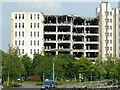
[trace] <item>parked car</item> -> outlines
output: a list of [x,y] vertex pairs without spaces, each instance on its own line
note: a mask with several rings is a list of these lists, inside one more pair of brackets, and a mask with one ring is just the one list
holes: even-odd
[[47,80],[43,82],[42,89],[51,88],[56,88],[56,82],[52,80]]

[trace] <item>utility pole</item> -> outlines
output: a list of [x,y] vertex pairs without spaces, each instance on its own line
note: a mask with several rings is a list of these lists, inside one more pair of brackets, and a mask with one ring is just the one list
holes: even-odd
[[54,60],[53,63],[53,82],[55,79],[54,68]]

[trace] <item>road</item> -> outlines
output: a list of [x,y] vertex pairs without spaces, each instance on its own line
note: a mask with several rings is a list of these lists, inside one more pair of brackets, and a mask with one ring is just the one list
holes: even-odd
[[[113,86],[115,87],[111,86],[99,86],[99,88],[96,86],[90,86],[84,87],[86,86],[82,86],[79,84],[67,84],[63,85],[57,85],[57,88],[82,88],[80,87],[85,88],[86,88],[94,90],[101,88],[103,88],[100,90],[104,90],[105,88],[109,88],[111,90],[120,90],[120,88]],[[36,90],[40,90],[41,86],[40,85],[28,84],[22,84],[22,86],[17,88],[5,89],[2,90],[25,90],[23,89],[27,90],[25,89],[34,90],[32,89]],[[1,90],[1,89],[0,88],[0,90]]]

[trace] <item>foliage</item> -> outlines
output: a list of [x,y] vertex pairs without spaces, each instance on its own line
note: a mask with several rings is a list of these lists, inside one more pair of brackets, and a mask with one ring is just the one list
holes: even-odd
[[[33,60],[31,60],[29,56],[26,54],[21,57],[20,58],[20,54],[18,52],[19,49],[17,48],[9,48],[9,52],[6,53],[1,50],[0,53],[2,53],[2,73],[5,80],[6,81],[7,81],[9,76],[11,82],[10,82],[11,84],[12,80],[17,80],[18,77],[25,77],[26,78],[30,76],[37,76],[41,78],[41,82],[44,78],[52,79],[53,69],[53,62],[54,64],[55,80],[60,82],[57,83],[65,82],[63,81],[69,80],[67,81],[79,80],[79,74],[82,74],[83,78],[90,81],[92,76],[92,80],[97,81],[95,80],[111,79],[118,80],[120,83],[120,60],[111,56],[108,56],[107,60],[103,60],[102,58],[98,58],[94,60],[96,62],[92,63],[94,62],[90,59],[86,57],[81,57],[80,59],[76,59],[71,55],[64,55],[58,54],[60,55],[55,55],[45,54],[44,56],[40,54],[35,53]],[[42,83],[37,83],[40,84]]]
[[25,79],[33,74],[32,65],[32,61],[28,55],[26,54],[24,55],[23,55],[21,59],[25,69],[24,72],[24,74],[23,74],[25,77]]
[[75,63],[77,67],[79,74],[80,74],[84,75],[82,76],[85,77],[89,78],[89,77],[93,71],[94,67],[93,63],[91,62],[93,61],[85,57],[82,57],[78,60],[76,60],[76,63]]
[[22,75],[24,71],[24,67],[20,58],[20,56],[18,52],[18,47],[17,49],[13,48],[9,48],[9,52],[7,53],[3,53],[3,63],[2,74],[4,75],[2,75],[5,81],[6,80],[7,80],[8,77],[10,81],[15,80]]

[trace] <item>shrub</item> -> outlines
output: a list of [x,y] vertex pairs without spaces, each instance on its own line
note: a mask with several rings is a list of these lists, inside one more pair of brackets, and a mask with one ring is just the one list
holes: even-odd
[[42,85],[42,82],[36,82],[36,85]]

